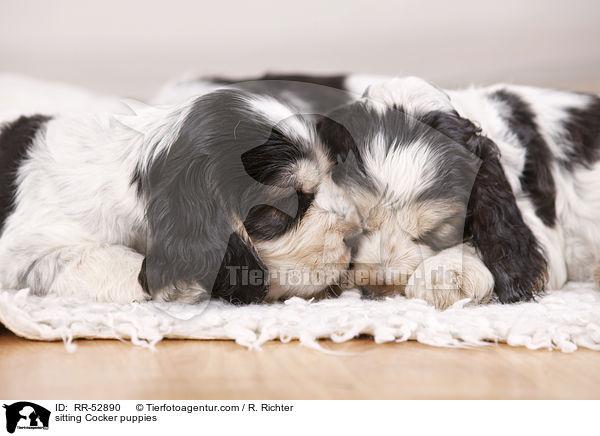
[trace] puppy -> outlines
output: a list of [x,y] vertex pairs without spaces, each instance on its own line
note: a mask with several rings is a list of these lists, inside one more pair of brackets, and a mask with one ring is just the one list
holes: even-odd
[[[295,295],[310,296],[336,283],[350,262],[350,250],[343,239],[357,232],[359,217],[346,192],[333,182],[330,172],[335,164],[334,154],[318,139],[314,123],[298,113],[297,109],[268,95],[239,90],[220,90],[163,108],[146,107],[129,117],[116,117],[108,113],[81,116],[36,114],[2,120],[0,127],[0,285],[4,288],[29,288],[34,294],[84,297],[100,301],[128,302],[150,298],[195,303],[209,295],[235,303],[252,303]],[[291,279],[301,273],[302,280]]]
[[409,77],[371,86],[360,99],[334,111],[319,126],[320,137],[332,148],[347,154],[347,164],[334,173],[334,180],[349,191],[361,216],[365,233],[357,240],[353,259],[356,283],[376,295],[403,293],[408,296],[422,298],[439,308],[445,308],[460,299],[468,298],[474,303],[486,301],[494,293],[502,303],[531,300],[547,286],[558,289],[568,280],[590,280],[597,273],[600,252],[600,98],[594,95],[509,85],[446,92],[418,78]]

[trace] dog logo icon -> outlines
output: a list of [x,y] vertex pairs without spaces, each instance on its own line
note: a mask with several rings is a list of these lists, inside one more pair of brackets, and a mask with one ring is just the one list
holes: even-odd
[[50,416],[51,412],[43,407],[31,402],[22,401],[7,405],[2,405],[6,410],[6,428],[9,433],[14,433],[16,429],[48,429]]

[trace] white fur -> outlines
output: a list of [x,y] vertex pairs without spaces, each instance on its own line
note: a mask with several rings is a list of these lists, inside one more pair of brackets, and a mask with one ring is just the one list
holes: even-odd
[[491,273],[486,267],[472,247],[463,244],[442,251],[433,256],[426,258],[411,276],[405,289],[406,296],[425,300],[436,307],[446,308],[462,299],[469,299],[470,304],[485,302],[492,294],[494,287],[494,279]]
[[136,280],[143,257],[126,247],[134,247],[140,251],[145,250],[147,231],[144,215],[144,207],[131,184],[131,176],[144,146],[141,135],[117,123],[109,129],[109,115],[95,116],[60,116],[48,122],[32,145],[28,159],[19,170],[17,200],[14,212],[7,218],[0,242],[0,281],[6,288],[20,283],[40,292],[86,296],[91,299],[128,301],[143,298],[144,293]]
[[527,103],[533,112],[540,132],[555,158],[562,158],[568,145],[560,142],[560,134],[563,134],[562,122],[566,117],[566,108],[582,108],[590,103],[590,96],[563,91],[513,85],[496,85],[488,88],[475,88],[448,92],[459,114],[477,122],[484,134],[492,139],[500,148],[503,167],[515,193],[526,223],[541,242],[549,262],[549,285],[555,288],[562,287],[567,280],[591,280],[593,268],[600,257],[600,222],[597,218],[600,213],[600,165],[596,162],[590,169],[580,167],[569,173],[555,164],[552,172],[557,190],[556,207],[558,225],[554,228],[546,227],[535,214],[531,202],[523,192],[518,178],[524,168],[525,151],[500,115],[505,110],[500,103],[491,102],[485,96],[503,88],[517,95]]
[[369,175],[378,185],[382,191],[390,189],[394,201],[403,204],[407,203],[417,194],[429,188],[435,180],[429,164],[431,160],[436,158],[435,153],[429,150],[426,145],[419,142],[411,144],[406,144],[393,153],[387,153],[382,135],[377,134],[369,145],[369,151],[364,158],[364,164]]
[[419,111],[450,111],[453,109],[447,94],[420,78],[411,76],[402,78],[395,78],[385,82],[380,82],[369,87],[365,93],[369,101],[374,102],[383,103],[384,107],[390,107],[396,105],[401,105],[404,111],[408,113]]
[[352,74],[347,76],[344,82],[344,87],[350,92],[356,95],[356,97],[362,96],[369,87],[382,83],[388,82],[391,77],[383,75],[365,74]]
[[312,137],[311,133],[305,124],[301,123],[296,116],[297,111],[290,106],[271,97],[261,96],[256,96],[250,100],[250,103],[257,112],[262,114],[270,120],[274,125],[278,125],[285,130],[287,134],[300,139],[308,139]]

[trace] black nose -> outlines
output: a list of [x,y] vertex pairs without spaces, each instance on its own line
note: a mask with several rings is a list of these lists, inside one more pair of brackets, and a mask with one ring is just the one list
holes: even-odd
[[357,252],[362,234],[362,232],[360,232],[353,235],[343,238],[343,241],[348,248],[350,248],[352,257]]

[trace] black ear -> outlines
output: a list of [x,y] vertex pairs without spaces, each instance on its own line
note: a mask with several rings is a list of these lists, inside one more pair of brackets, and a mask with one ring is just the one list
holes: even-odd
[[[258,255],[250,239],[239,235],[231,224],[227,211],[217,200],[218,196],[209,192],[204,170],[187,172],[174,177],[163,185],[157,180],[148,205],[147,215],[152,234],[149,249],[138,278],[145,290],[151,295],[166,288],[171,288],[170,299],[177,299],[180,291],[185,292],[186,288],[198,284],[214,298],[220,298],[235,303],[249,304],[262,301],[267,293],[268,271]],[[162,182],[169,180],[164,172],[160,172],[164,176]]]
[[338,159],[345,160],[349,152],[357,152],[357,147],[354,138],[347,128],[341,123],[332,118],[335,117],[335,112],[331,117],[325,116],[319,116],[317,122],[317,129],[320,139],[326,146],[331,156],[337,161]]
[[495,278],[495,290],[501,302],[514,302],[531,299],[544,288],[547,277],[547,262],[540,246],[532,231],[524,222],[511,187],[507,180],[499,158],[499,150],[494,142],[477,134],[472,137],[469,143],[475,153],[482,161],[472,192],[468,206],[468,212],[466,224],[466,232],[472,239],[473,243],[480,253],[484,262]]
[[268,270],[258,255],[254,247],[247,237],[245,241],[236,233],[232,233],[229,240],[228,246],[213,286],[211,294],[213,298],[219,298],[235,304],[249,304],[262,302],[268,291]]
[[242,224],[245,216],[251,207],[269,201],[264,186],[253,180],[245,171],[241,157],[247,150],[265,141],[271,130],[256,125],[252,112],[243,110],[243,102],[235,92],[223,92],[201,98],[197,100],[182,126],[177,138],[169,148],[153,159],[148,168],[136,176],[140,192],[147,200],[146,213],[150,235],[146,256],[139,278],[140,284],[152,295],[167,290],[166,299],[175,299],[200,285],[202,289],[212,292],[212,296],[236,303],[261,302],[267,294],[268,270],[258,255]]
[[341,108],[326,116],[320,116],[318,120],[317,129],[320,140],[326,147],[331,157],[336,164],[332,171],[332,177],[335,182],[341,185],[346,185],[351,182],[364,187],[369,186],[372,181],[367,175],[362,158],[362,154],[357,144],[357,140],[364,133],[369,131],[369,119],[356,109],[357,105],[353,104]]
[[481,134],[480,130],[468,120],[460,117],[456,114],[432,113],[425,122],[460,144],[464,144],[468,150],[482,160],[469,198],[467,217],[465,225],[465,239],[473,244],[480,254],[485,264],[493,275],[495,280],[495,291],[501,302],[506,303],[529,300],[543,290],[547,277],[547,262],[538,241],[531,230],[525,223],[516,202],[516,198],[504,172],[500,159],[500,150],[494,142]]

